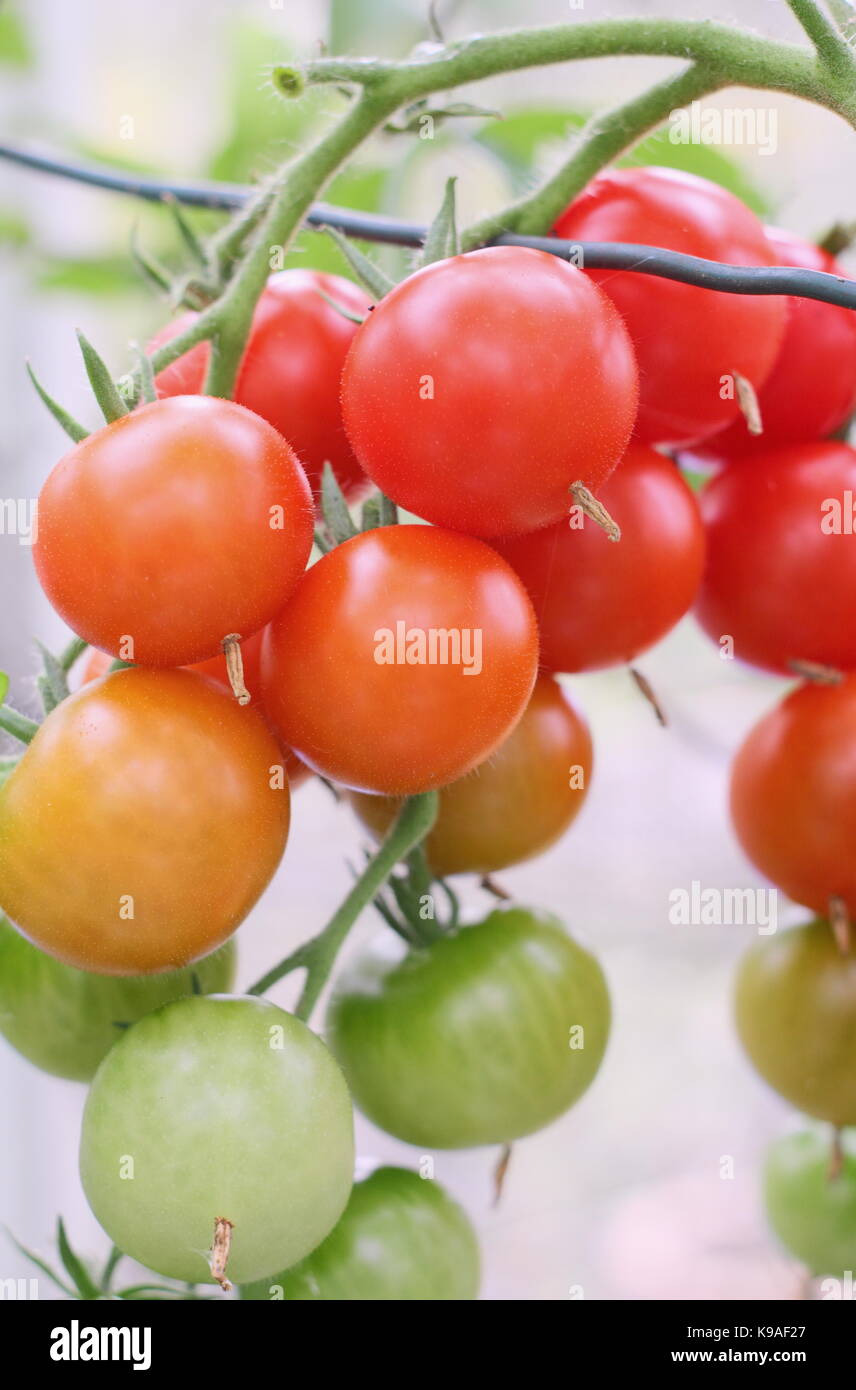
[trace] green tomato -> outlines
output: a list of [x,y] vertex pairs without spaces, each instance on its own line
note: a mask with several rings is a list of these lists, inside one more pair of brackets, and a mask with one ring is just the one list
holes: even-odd
[[90,1081],[102,1059],[127,1025],[162,1005],[192,994],[196,982],[202,994],[230,990],[234,979],[236,954],[233,940],[193,966],[156,975],[124,977],[98,975],[66,965],[33,945],[0,916],[0,1032],[21,1054],[42,1070],[65,1079]]
[[321,1040],[300,1021],[267,1001],[251,997],[197,996],[162,1007],[130,1028],[108,1053],[95,1076],[84,1111],[80,1158],[82,1184],[95,1216],[119,1249],[160,1274],[188,1282],[211,1282],[208,1256],[218,1218],[234,1225],[227,1274],[235,1283],[261,1279],[299,1261],[322,1241],[340,1217],[351,1191],[354,1159],[351,1102],[342,1073]]
[[401,957],[394,938],[387,936],[343,978],[330,1003],[327,1018],[329,1041],[342,1066],[357,1104],[374,1123],[399,1138],[424,1148],[461,1148],[507,1142],[536,1131],[563,1113],[583,1094],[597,1071],[607,1043],[610,1020],[609,995],[601,967],[591,954],[572,940],[556,918],[516,907],[495,910],[484,920]]
[[736,1019],[739,1035],[748,1056],[764,1080],[803,1113],[838,1126],[856,1125],[856,953],[842,954],[827,922],[817,920],[760,940],[741,959],[736,982]]
[[764,1185],[767,1214],[772,1229],[781,1243],[815,1275],[844,1276],[845,1272],[856,1270],[856,1132],[843,1132],[841,1138],[844,1158],[841,1171],[835,1178],[830,1178],[830,1136],[828,1132],[808,1130],[783,1136],[770,1147],[765,1164]]
[[479,1252],[474,1230],[462,1209],[433,1181],[401,1168],[382,1167],[354,1186],[349,1203],[338,1224],[322,1244],[293,1269],[241,1289],[242,1299],[301,1301],[467,1301],[477,1298],[480,1272]]

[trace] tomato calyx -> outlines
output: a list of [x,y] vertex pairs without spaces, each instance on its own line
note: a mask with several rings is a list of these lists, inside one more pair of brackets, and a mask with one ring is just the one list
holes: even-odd
[[[373,905],[386,924],[400,936],[411,949],[425,949],[441,937],[456,930],[459,924],[460,908],[457,895],[445,879],[434,878],[428,865],[424,844],[420,844],[406,856],[399,871],[391,875],[385,885],[373,900]],[[440,888],[447,901],[447,911],[438,918],[436,906],[435,885]]]

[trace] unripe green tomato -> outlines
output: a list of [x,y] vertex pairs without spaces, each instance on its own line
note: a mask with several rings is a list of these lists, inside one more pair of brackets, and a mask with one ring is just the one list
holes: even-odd
[[341,979],[328,1008],[327,1029],[331,1047],[341,1063],[357,1105],[376,1125],[402,1140],[426,1148],[464,1148],[510,1141],[538,1130],[563,1113],[583,1094],[597,1071],[609,1037],[610,1007],[607,985],[597,959],[570,938],[557,918],[518,907],[497,909],[478,925],[465,927],[401,958],[395,939],[387,935]]
[[790,1134],[776,1141],[767,1152],[764,1177],[765,1203],[770,1226],[782,1245],[806,1266],[812,1274],[843,1277],[846,1271],[856,1271],[856,1132],[846,1131],[841,1134],[843,1161],[840,1173],[830,1177],[831,1140],[830,1133],[813,1129]]
[[203,994],[228,991],[234,982],[236,958],[234,939],[193,966],[156,975],[122,977],[98,975],[68,966],[33,945],[0,916],[0,1032],[15,1049],[41,1070],[71,1080],[90,1081],[102,1059],[121,1035],[124,1027],[162,1005],[193,994],[195,981]]
[[477,1298],[480,1273],[479,1253],[475,1233],[464,1211],[434,1182],[402,1168],[382,1167],[354,1186],[349,1203],[338,1224],[320,1246],[296,1266],[275,1277],[242,1287],[243,1299],[299,1301],[467,1301]]
[[856,1125],[856,952],[842,953],[828,922],[817,920],[761,939],[741,958],[736,981],[736,1019],[739,1035],[750,1060],[766,1082],[803,1113],[839,1126]]
[[80,1160],[82,1184],[95,1216],[119,1249],[160,1274],[188,1282],[211,1282],[208,1258],[218,1218],[234,1225],[226,1275],[236,1283],[261,1279],[299,1261],[325,1238],[343,1211],[352,1187],[353,1157],[352,1108],[344,1077],[322,1041],[296,1018],[262,999],[219,995],[187,998],[148,1015],[126,1032],[104,1059],[92,1084],[83,1117]]

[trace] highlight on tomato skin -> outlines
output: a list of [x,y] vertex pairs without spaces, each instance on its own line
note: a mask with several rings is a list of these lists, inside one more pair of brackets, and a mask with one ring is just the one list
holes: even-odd
[[[591,738],[587,723],[558,682],[548,675],[541,675],[520,721],[490,757],[464,777],[441,789],[437,821],[424,842],[427,863],[437,877],[461,873],[490,874],[543,853],[565,833],[581,810],[590,786],[593,758]],[[397,799],[351,792],[347,796],[360,821],[380,840],[389,828],[403,804]]]
[[856,669],[856,625],[853,621],[853,596],[856,592],[856,552],[852,498],[856,495],[856,450],[843,443],[830,441],[797,444],[768,450],[745,464],[729,464],[710,477],[698,496],[706,537],[706,566],[694,612],[702,628],[717,645],[728,637],[734,657],[778,674],[791,675],[805,662],[845,671]]
[[548,254],[527,248],[492,247],[433,263],[413,274],[386,295],[356,333],[342,375],[342,418],[355,452],[370,478],[394,501],[433,524],[485,538],[516,534],[555,522],[567,512],[569,488],[578,481],[596,492],[621,457],[633,429],[638,391],[637,363],[624,325],[609,300],[578,269]]
[[[760,390],[772,370],[784,334],[786,311],[783,297],[728,294],[630,272],[592,269],[586,272],[616,306],[630,334],[640,367],[640,403],[634,436],[645,443],[688,447],[737,419],[739,406],[733,378],[736,371]],[[776,254],[755,214],[737,197],[716,183],[683,171],[653,166],[607,170],[596,175],[556,222],[553,234],[574,241],[616,241],[656,246],[731,265],[760,266],[776,265]]]
[[313,769],[344,787],[396,796],[417,794],[452,782],[490,755],[523,715],[537,676],[538,634],[533,608],[517,576],[493,549],[474,537],[423,525],[395,525],[363,532],[333,549],[307,571],[292,598],[266,632],[262,653],[263,701],[279,737]]
[[237,702],[194,673],[136,668],[102,677],[61,702],[46,719],[0,791],[0,907],[33,943],[70,966],[107,975],[139,975],[180,968],[211,952],[232,934],[268,884],[283,854],[290,824],[290,799],[280,749],[258,712]]
[[533,602],[539,624],[541,665],[549,670],[569,673],[596,670],[630,661],[664,637],[690,609],[700,584],[704,560],[705,537],[697,501],[673,462],[647,446],[634,441],[596,496],[621,529],[621,541],[613,542],[598,524],[574,508],[570,517],[548,528],[492,544],[521,578]]
[[[354,498],[369,485],[352,451],[342,424],[339,396],[342,366],[358,325],[345,314],[366,316],[372,302],[359,286],[339,275],[292,267],[271,276],[257,304],[233,398],[269,422],[294,449],[317,497],[324,462],[329,460],[345,495]],[[209,357],[209,344],[201,343],[156,374],[156,387],[159,397],[201,393]],[[191,310],[164,327],[148,344],[149,353],[168,342],[197,318]]]
[[80,637],[112,656],[150,666],[179,666],[215,657],[228,634],[250,635],[266,625],[288,598],[310,558],[314,529],[312,498],[306,477],[290,447],[266,421],[236,403],[212,397],[181,396],[144,405],[83,439],[56,465],[43,486],[38,501],[38,532],[32,552],[39,580],[54,608]]

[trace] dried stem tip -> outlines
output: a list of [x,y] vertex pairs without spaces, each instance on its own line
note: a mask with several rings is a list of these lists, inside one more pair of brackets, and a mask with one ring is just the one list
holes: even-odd
[[231,1235],[233,1228],[233,1223],[226,1218],[217,1217],[214,1224],[214,1237],[211,1251],[210,1264],[211,1275],[224,1292],[231,1291],[232,1285],[225,1274],[231,1245]]
[[732,372],[738,405],[743,416],[749,433],[754,436],[763,435],[763,425],[760,407],[756,391],[750,380],[738,372]]
[[667,719],[664,711],[648,678],[635,667],[629,667],[630,673],[638,689],[650,704],[659,723],[663,727],[667,727]]
[[251,700],[251,695],[245,686],[242,656],[240,647],[241,635],[235,633],[225,636],[221,644],[225,656],[228,675],[233,692],[240,705],[247,705]]
[[494,1190],[492,1206],[497,1207],[501,1201],[504,1185],[512,1154],[512,1145],[507,1143],[502,1146],[498,1160],[494,1169],[493,1178]]
[[844,1152],[841,1129],[837,1127],[833,1130],[827,1176],[827,1180],[834,1183],[842,1174],[844,1163]]
[[570,491],[576,505],[582,510],[583,514],[591,519],[604,530],[609,540],[614,541],[619,541],[621,537],[620,528],[603,505],[581,481],[577,481],[571,486]]
[[790,659],[787,664],[790,670],[795,674],[809,681],[825,685],[836,685],[841,683],[844,678],[843,674],[840,670],[810,661],[798,659]]
[[848,909],[844,899],[838,896],[834,896],[829,899],[828,911],[830,924],[837,946],[843,955],[848,955],[851,949],[852,943],[851,925]]

